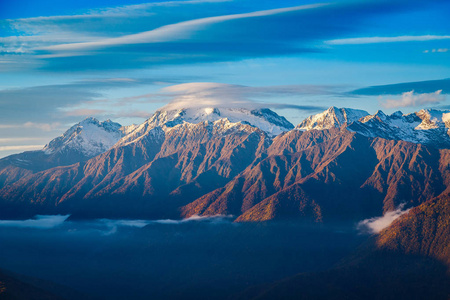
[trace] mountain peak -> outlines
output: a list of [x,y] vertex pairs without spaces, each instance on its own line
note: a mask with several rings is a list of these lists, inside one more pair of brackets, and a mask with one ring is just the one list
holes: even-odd
[[50,154],[58,152],[76,152],[86,157],[92,157],[104,152],[111,148],[123,135],[123,127],[118,123],[108,120],[101,122],[92,116],[85,119],[69,128],[65,133],[49,142],[43,149],[45,153]]
[[194,107],[180,108],[172,109],[170,107],[164,107],[156,111],[153,116],[120,141],[120,144],[130,143],[138,139],[146,134],[155,127],[171,128],[177,125],[185,123],[197,124],[203,122],[209,122],[213,123],[222,119],[226,119],[231,123],[240,123],[249,125],[258,128],[270,135],[274,136],[294,128],[292,124],[283,117],[279,115],[267,108],[254,109],[225,107]]
[[319,130],[328,129],[335,127],[339,127],[345,124],[349,124],[356,121],[369,115],[368,112],[362,110],[346,108],[339,108],[332,106],[323,112],[315,115],[310,116],[297,126],[297,130],[308,130],[315,129]]
[[442,128],[447,126],[445,125],[450,125],[450,111],[448,110],[425,109],[423,109],[418,112],[415,113],[416,116],[422,120],[421,124],[416,128],[419,129],[429,129]]

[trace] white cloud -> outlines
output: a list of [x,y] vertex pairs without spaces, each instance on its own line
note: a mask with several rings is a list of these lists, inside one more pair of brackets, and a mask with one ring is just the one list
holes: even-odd
[[43,138],[35,137],[14,137],[12,138],[0,138],[0,143],[5,143],[18,142],[33,141],[40,140]]
[[29,228],[48,229],[56,227],[61,225],[67,220],[70,215],[37,215],[35,218],[26,220],[0,220],[0,226],[10,227]]
[[294,85],[257,87],[209,82],[193,82],[166,87],[161,91],[172,97],[172,101],[166,105],[163,109],[174,109],[198,107],[218,107],[241,108],[255,109],[260,108],[275,108],[284,109],[282,108],[305,110],[315,110],[322,109],[322,107],[303,105],[262,102],[254,101],[257,99],[289,96],[331,94],[335,91],[336,87],[330,86]]
[[228,215],[222,215],[218,215],[208,216],[204,216],[194,215],[188,218],[180,220],[167,219],[159,220],[152,221],[152,223],[165,224],[181,224],[189,222],[198,221],[208,221],[212,223],[221,223],[232,217],[231,215],[227,216]]
[[386,43],[399,42],[417,42],[424,41],[439,40],[443,40],[450,39],[450,36],[446,35],[445,36],[433,35],[424,35],[420,36],[408,36],[386,37],[363,37],[355,38],[339,39],[329,40],[324,43],[331,45],[341,45],[362,44]]
[[445,53],[449,51],[450,51],[450,49],[446,48],[436,48],[438,49],[434,49],[428,50],[428,49],[423,51],[423,53]]
[[379,217],[372,218],[364,220],[358,223],[357,227],[360,231],[365,232],[374,233],[378,233],[387,227],[395,220],[401,216],[409,211],[409,209],[403,210],[404,205],[400,205],[398,209],[396,210],[385,213],[383,216]]
[[326,3],[306,5],[284,8],[266,10],[247,13],[235,14],[211,17],[197,19],[166,25],[149,31],[112,38],[109,38],[93,42],[75,43],[55,45],[41,48],[45,50],[58,51],[90,50],[103,48],[110,46],[150,43],[156,43],[187,39],[195,32],[201,29],[205,26],[226,21],[247,18],[261,17],[302,10],[318,8],[328,4]]
[[202,216],[194,215],[188,218],[179,220],[168,219],[156,220],[120,220],[102,219],[94,221],[101,224],[106,225],[107,229],[100,232],[104,235],[110,235],[115,234],[120,227],[131,227],[142,228],[150,224],[168,224],[166,225],[177,224],[175,225],[196,221],[207,221],[214,224],[223,223],[227,219],[231,218],[232,216],[219,215],[209,216]]
[[43,145],[17,145],[19,146],[13,145],[15,146],[0,146],[0,151],[15,151],[19,150],[20,151],[39,150],[43,148],[45,146]]
[[23,124],[24,129],[25,128],[36,128],[40,129],[44,131],[51,131],[57,129],[61,126],[61,123],[57,122],[49,123],[41,123],[27,122]]
[[27,23],[47,21],[72,20],[105,17],[115,17],[146,16],[154,14],[147,10],[156,7],[167,6],[167,7],[184,5],[189,4],[215,3],[228,2],[233,0],[182,0],[180,1],[176,1],[154,2],[146,3],[103,8],[99,9],[92,9],[83,14],[71,15],[42,16],[29,18],[7,19],[8,22],[18,22]]
[[45,131],[50,131],[61,128],[61,123],[57,122],[49,123],[47,123],[25,122],[27,123],[19,124],[0,124],[0,129],[20,128],[36,128]]
[[433,93],[426,93],[418,94],[413,91],[403,93],[400,99],[388,99],[381,103],[382,106],[386,108],[412,107],[419,106],[432,103],[436,104],[445,100],[445,96],[441,94],[443,90],[439,90]]

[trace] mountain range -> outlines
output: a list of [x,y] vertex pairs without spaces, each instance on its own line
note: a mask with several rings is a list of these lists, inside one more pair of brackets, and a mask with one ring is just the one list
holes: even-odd
[[309,117],[296,126],[269,109],[228,108],[224,107],[193,107],[173,109],[162,108],[140,125],[122,126],[109,120],[101,122],[93,118],[83,120],[49,143],[41,150],[12,155],[0,160],[0,215],[4,218],[21,218],[41,214],[70,214],[75,218],[184,218],[196,215],[233,215],[237,222],[251,222],[288,219],[304,220],[308,222],[355,221],[382,215],[399,207],[410,208],[447,193],[450,186],[450,135],[450,111],[424,110],[406,115],[399,112],[387,115],[380,111],[372,115],[362,110],[332,107],[321,113]]

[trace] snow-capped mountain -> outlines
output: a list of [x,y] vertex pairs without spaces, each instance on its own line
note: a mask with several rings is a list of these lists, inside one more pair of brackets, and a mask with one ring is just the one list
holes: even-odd
[[362,118],[370,114],[365,111],[361,110],[346,108],[338,108],[333,106],[329,108],[325,111],[321,113],[314,115],[310,116],[298,125],[296,129],[305,131],[314,129],[318,130],[331,129],[329,128],[339,127],[346,124],[349,124]]
[[108,120],[101,122],[94,118],[89,117],[73,126],[60,136],[54,139],[45,146],[43,150],[46,154],[51,154],[59,152],[75,151],[87,157],[92,157],[104,152],[111,148],[127,131],[129,127],[123,127],[119,124]]
[[400,111],[395,112],[391,115],[387,115],[383,112],[379,110],[375,114],[371,115],[364,111],[346,108],[341,108],[331,107],[323,112],[309,117],[297,126],[296,129],[305,131],[310,130],[321,130],[344,126],[349,130],[363,135],[369,137],[379,137],[394,140],[402,140],[414,143],[432,145],[435,147],[450,147],[450,138],[449,134],[450,122],[450,111],[443,111],[431,109],[423,109],[418,112],[408,114],[404,114]]
[[359,133],[369,137],[380,137],[388,139],[401,140],[415,143],[431,145],[438,147],[446,147],[450,146],[449,126],[450,116],[450,111],[442,111],[430,109],[424,110],[406,115],[399,111],[387,116],[381,110],[373,115],[367,116],[349,125],[348,129]]
[[[24,152],[0,160],[0,204],[9,208],[0,212],[11,218],[15,213],[40,214],[70,213],[85,217],[144,218],[175,218],[196,215],[238,215],[237,221],[263,221],[287,217],[307,218],[315,222],[344,219],[353,221],[372,217],[380,213],[394,210],[406,200],[411,207],[438,196],[448,188],[450,138],[447,133],[450,119],[447,111],[425,110],[406,115],[398,112],[388,116],[380,111],[373,115],[359,110],[332,107],[322,113],[308,118],[294,130],[288,121],[267,109],[257,110],[222,108],[161,109],[141,125],[125,128],[111,121],[100,122],[92,118],[84,120],[48,144],[43,151]],[[334,197],[342,197],[342,202],[328,201]],[[435,148],[446,148],[439,152]]]
[[[268,109],[256,109],[232,108],[219,108],[205,107],[203,108],[192,108],[172,109],[166,110],[163,108],[155,112],[154,115],[121,140],[118,145],[129,143],[139,139],[152,129],[159,126],[162,127],[165,131],[170,130],[177,125],[185,123],[196,124],[207,121],[212,123],[221,122],[217,123],[229,127],[235,124],[246,124],[260,129],[271,136],[275,136],[283,132],[288,131],[295,127],[283,117]],[[220,121],[227,120],[227,122]]]

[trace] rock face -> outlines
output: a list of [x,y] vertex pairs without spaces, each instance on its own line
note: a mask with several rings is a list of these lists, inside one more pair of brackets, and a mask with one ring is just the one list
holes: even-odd
[[283,219],[300,219],[314,222],[345,221],[351,222],[379,215],[403,205],[413,207],[448,191],[450,159],[447,112],[425,110],[409,115],[398,113],[387,116],[381,112],[371,115],[363,111],[333,107],[322,113],[308,118],[295,128],[286,119],[267,109],[196,108],[158,111],[142,125],[126,128],[110,121],[100,122],[88,119],[74,126],[63,135],[49,143],[39,155],[53,156],[75,151],[81,155],[69,165],[56,159],[51,161],[56,167],[25,168],[22,161],[30,152],[8,157],[0,161],[0,214],[11,217],[28,216],[35,214],[68,213],[81,217],[177,218],[195,215],[234,215],[237,221],[250,222]]
[[185,217],[195,214],[207,215],[222,214],[232,214],[238,216],[237,221],[262,221],[280,218],[306,218],[314,221],[335,220],[353,220],[362,219],[369,215],[375,216],[394,209],[404,202],[410,208],[441,194],[447,187],[447,163],[448,150],[440,150],[402,141],[395,141],[378,138],[368,138],[346,130],[332,129],[330,130],[304,132],[292,131],[276,138],[268,149],[269,156],[250,166],[226,185],[206,195],[181,209]]

